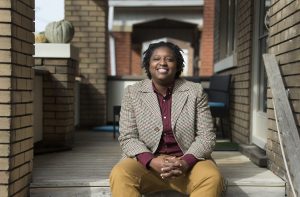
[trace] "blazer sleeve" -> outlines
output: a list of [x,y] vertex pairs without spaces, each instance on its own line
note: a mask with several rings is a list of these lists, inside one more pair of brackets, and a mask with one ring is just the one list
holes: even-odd
[[124,154],[128,157],[134,157],[139,154],[142,153],[147,152],[151,153],[151,152],[142,141],[139,140],[138,128],[137,128],[135,111],[132,103],[134,99],[132,98],[131,93],[131,86],[128,86],[125,90],[121,105],[120,119],[119,123],[120,129],[119,128],[120,135],[119,137],[120,145]]
[[211,154],[215,146],[216,139],[216,135],[211,114],[210,109],[208,105],[208,100],[207,95],[203,90],[202,86],[199,84],[198,88],[196,102],[196,117],[195,121],[196,121],[195,125],[196,125],[195,139],[185,154],[190,154],[194,155],[197,159],[203,160],[211,157]]

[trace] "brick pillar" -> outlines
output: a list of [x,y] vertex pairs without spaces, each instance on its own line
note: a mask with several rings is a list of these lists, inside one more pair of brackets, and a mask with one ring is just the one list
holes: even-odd
[[131,75],[132,74],[131,67],[131,32],[113,32],[113,35],[115,39],[116,51],[116,66],[117,76]]
[[32,56],[34,52],[33,47],[34,37],[32,32],[34,31],[34,0],[1,0],[0,3],[0,91],[0,197],[17,196],[29,196],[29,185],[31,178],[33,151],[33,132],[32,125],[33,121],[32,108],[33,104],[32,87],[33,69],[32,71],[33,60]]
[[75,30],[75,36],[71,43],[79,49],[79,71],[82,78],[80,92],[80,126],[92,126],[106,123],[106,84],[107,82],[106,78],[108,65],[107,64],[107,45],[108,41],[107,36],[107,8],[108,4],[107,0],[65,0],[65,18],[73,23]]
[[[74,121],[75,82],[75,77],[78,61],[72,58],[67,58],[60,57],[55,58],[41,57],[38,55],[39,58],[35,58],[36,66],[43,66],[49,73],[43,76],[43,139],[41,144],[43,148],[71,148],[72,146],[74,131],[75,130]],[[35,49],[39,50],[50,51],[50,45],[54,46],[53,50],[57,44],[39,44]],[[36,56],[39,53],[36,50]]]
[[215,9],[215,0],[205,0],[204,2],[204,6],[203,21],[204,21],[201,39],[201,48],[200,53],[201,61],[200,72],[200,76],[209,76],[213,74],[213,65],[214,67],[213,61],[214,47],[213,49],[214,43],[214,23],[215,13],[214,15]]
[[136,76],[140,76],[144,74],[144,71],[141,66],[142,62],[140,61],[142,61],[141,46],[136,44],[137,45],[132,45],[131,56],[131,74]]

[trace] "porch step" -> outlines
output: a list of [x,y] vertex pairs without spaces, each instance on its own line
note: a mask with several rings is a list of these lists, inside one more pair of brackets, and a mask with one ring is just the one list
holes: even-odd
[[[68,184],[61,184],[57,183],[47,184],[38,184],[40,185],[33,184],[31,185],[30,194],[31,197],[111,197],[110,190],[108,184],[108,180],[104,180],[96,184],[95,182],[90,184],[90,186],[83,184],[72,182]],[[285,196],[285,186],[254,186],[232,185],[227,185],[227,190],[224,197],[256,197],[260,196],[269,197],[281,197]],[[165,192],[161,192],[145,196],[143,197],[188,197],[185,195],[179,194],[178,192],[170,191]]]
[[284,197],[285,195],[285,191],[284,187],[266,187],[248,186],[229,186],[227,189],[225,197],[261,197],[259,196],[268,197]]
[[258,147],[254,145],[249,145],[239,144],[239,151],[243,154],[247,156],[252,162],[261,167],[267,167],[267,159],[266,152]]
[[259,196],[270,197],[281,197],[285,196],[285,182],[268,169],[260,167],[256,165],[247,157],[243,155],[239,152],[213,152],[213,157],[218,165],[222,173],[226,180],[227,189],[225,197],[255,197]]
[[110,187],[69,187],[65,188],[63,187],[60,187],[56,188],[31,188],[30,191],[30,197],[111,197],[110,191]]
[[[223,175],[226,179],[227,191],[224,197],[255,197],[259,196],[270,197],[281,197],[285,196],[285,182],[275,175],[269,170],[265,168],[261,168],[252,163],[247,157],[236,151],[218,151],[213,153],[213,157],[218,165]],[[31,185],[30,191],[31,197],[110,197],[109,183],[108,179],[97,180],[95,179],[88,179],[86,180],[79,178],[64,180],[37,179],[37,177]],[[182,197],[185,196],[173,193],[165,193],[162,192],[146,196],[149,197]]]

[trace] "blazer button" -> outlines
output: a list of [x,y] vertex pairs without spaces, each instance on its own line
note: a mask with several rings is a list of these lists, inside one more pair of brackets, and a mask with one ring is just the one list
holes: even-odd
[[157,126],[154,130],[157,132],[160,130]]

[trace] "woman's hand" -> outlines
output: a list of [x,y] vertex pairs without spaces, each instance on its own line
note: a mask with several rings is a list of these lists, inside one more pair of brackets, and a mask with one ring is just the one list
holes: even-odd
[[149,166],[158,173],[159,173],[162,179],[175,178],[185,174],[188,171],[189,167],[187,163],[183,160],[177,157],[171,156],[158,156],[160,157],[153,158],[150,162]]
[[175,178],[185,174],[188,171],[189,167],[187,163],[179,158],[175,157],[166,157],[163,164],[163,168],[160,170],[162,171],[161,176],[164,179],[171,178]]
[[151,160],[149,165],[150,167],[151,168],[160,174],[164,171],[162,171],[164,164],[165,160],[165,156],[158,156],[160,157],[156,157]]

